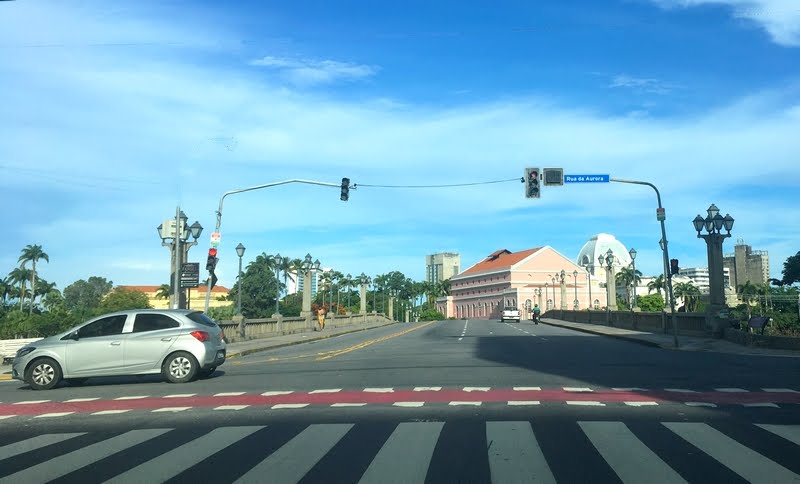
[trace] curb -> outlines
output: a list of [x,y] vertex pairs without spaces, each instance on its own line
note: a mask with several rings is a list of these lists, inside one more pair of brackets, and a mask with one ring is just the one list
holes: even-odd
[[585,333],[609,337],[639,344],[650,347],[665,349],[671,349],[671,347],[662,346],[661,344],[625,335],[613,334],[609,334],[601,332],[593,331],[587,328],[581,328],[543,321],[541,323],[553,326]]
[[391,322],[383,325],[356,329],[328,335],[323,335],[313,338],[278,344],[266,347],[253,348],[241,351],[226,357],[226,360],[234,359],[256,353],[286,347],[312,342],[333,338],[339,336],[380,328],[399,323],[397,322]]

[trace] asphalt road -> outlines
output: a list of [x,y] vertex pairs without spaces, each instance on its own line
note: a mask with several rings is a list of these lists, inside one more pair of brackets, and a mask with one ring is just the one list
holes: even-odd
[[95,379],[80,387],[63,386],[49,392],[35,392],[18,382],[0,382],[0,482],[283,482],[800,482],[800,359],[666,350],[544,325],[459,320],[395,325],[228,360],[211,379],[173,386],[154,378]]

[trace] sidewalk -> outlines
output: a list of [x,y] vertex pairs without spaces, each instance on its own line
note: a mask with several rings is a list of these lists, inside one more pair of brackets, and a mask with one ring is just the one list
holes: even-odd
[[722,339],[686,336],[678,335],[678,348],[675,348],[672,334],[653,333],[599,325],[569,322],[547,318],[542,318],[542,323],[550,325],[587,333],[611,337],[641,344],[648,346],[681,351],[702,351],[757,356],[772,356],[800,358],[800,351],[770,349],[764,348],[757,348],[741,345]]
[[229,359],[248,355],[253,353],[320,340],[386,326],[400,323],[394,322],[381,322],[377,323],[356,324],[333,328],[329,327],[322,331],[312,331],[279,336],[275,336],[239,342],[227,343],[227,358]]

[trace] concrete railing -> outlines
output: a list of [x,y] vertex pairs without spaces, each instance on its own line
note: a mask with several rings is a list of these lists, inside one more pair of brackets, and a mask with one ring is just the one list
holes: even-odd
[[39,340],[42,338],[22,338],[16,339],[0,340],[0,362],[5,362],[13,359],[19,349],[28,344]]
[[[654,312],[628,311],[581,310],[577,311],[567,310],[549,310],[542,316],[548,318],[559,319],[564,321],[611,326],[626,329],[651,332],[671,333],[672,329],[671,313]],[[690,336],[706,336],[711,334],[711,330],[707,325],[707,316],[703,313],[676,313],[676,317],[679,334]]]
[[[230,320],[223,320],[219,322],[229,342],[257,339],[313,331],[317,324],[317,316],[307,317],[289,317],[254,319],[245,319],[245,339],[239,335],[239,322]],[[368,313],[346,315],[328,316],[325,323],[326,329],[346,327],[359,324],[374,323],[385,323],[392,322],[382,313]]]

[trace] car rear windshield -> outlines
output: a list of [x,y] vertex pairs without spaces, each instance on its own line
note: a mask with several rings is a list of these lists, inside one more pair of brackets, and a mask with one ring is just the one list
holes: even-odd
[[515,311],[518,309],[515,307],[506,307],[505,310],[508,311]]
[[186,314],[186,317],[197,323],[202,324],[208,326],[216,327],[217,325],[212,319],[202,312],[193,312]]

